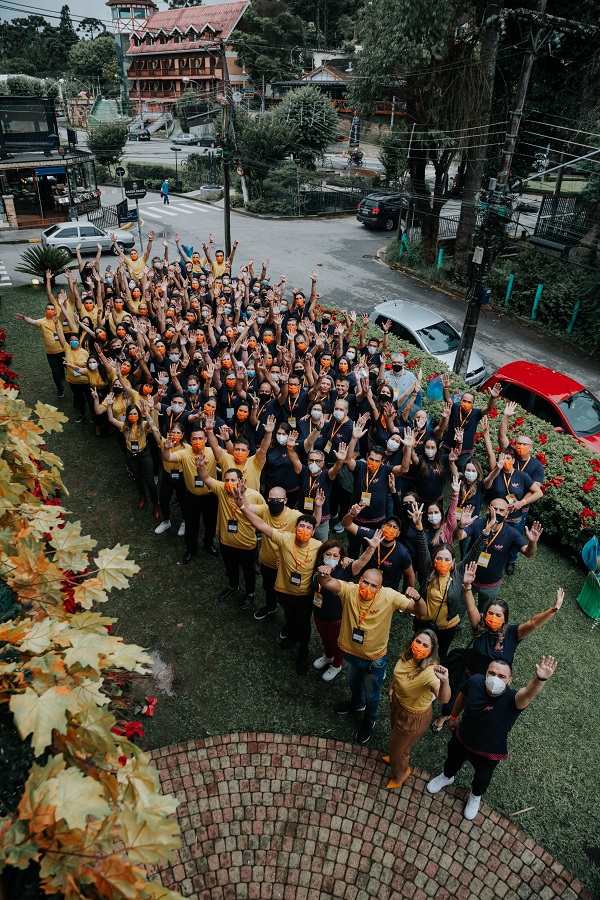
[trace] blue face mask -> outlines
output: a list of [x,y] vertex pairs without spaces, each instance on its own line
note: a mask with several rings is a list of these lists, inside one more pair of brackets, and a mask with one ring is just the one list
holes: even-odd
[[256,374],[254,370],[249,369],[248,368],[247,373],[248,378],[252,379],[255,375]]
[[195,384],[191,385],[188,385],[188,391],[193,394],[197,392],[199,388],[199,386]]
[[70,346],[72,349],[76,349],[79,345],[79,341],[77,340],[70,340]]

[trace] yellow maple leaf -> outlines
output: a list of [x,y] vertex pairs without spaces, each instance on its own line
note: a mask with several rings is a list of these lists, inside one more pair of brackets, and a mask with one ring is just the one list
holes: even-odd
[[157,772],[153,767],[149,765],[145,757],[128,759],[126,765],[117,770],[117,778],[121,785],[122,791],[121,798],[124,805],[140,810],[144,810],[153,815],[166,816],[173,814],[181,802],[173,795],[164,795],[160,793],[160,785]]
[[43,654],[47,649],[55,643],[54,638],[67,628],[67,624],[63,622],[59,622],[48,618],[45,618],[35,623],[30,628],[26,637],[18,643],[21,652],[28,652],[37,655]]
[[78,613],[71,615],[69,622],[70,626],[82,630],[88,630],[97,634],[102,635],[108,634],[105,625],[111,625],[118,620],[111,617],[105,616],[98,612],[85,611],[87,612]]
[[92,874],[93,881],[97,894],[105,900],[139,900],[142,896],[141,892],[146,886],[144,875],[144,871],[140,868],[132,866],[127,859],[117,855],[111,856],[99,859]]
[[57,729],[60,733],[64,733],[67,727],[66,710],[77,705],[73,691],[66,686],[61,685],[50,688],[40,696],[29,687],[22,693],[13,695],[9,705],[21,738],[24,740],[32,733],[32,744],[36,757],[51,743],[52,729]]
[[43,534],[50,533],[62,522],[61,516],[66,512],[62,507],[56,506],[47,506],[43,505],[37,506],[30,504],[22,503],[19,511],[26,516],[29,524],[40,538]]
[[105,602],[109,599],[107,594],[102,587],[102,583],[99,577],[91,577],[82,582],[74,588],[74,601],[79,604],[85,609],[90,609],[94,604]]
[[70,828],[83,830],[86,825],[87,815],[100,820],[110,815],[112,810],[104,795],[103,787],[94,778],[84,775],[77,767],[70,767],[58,773],[56,777],[58,784],[57,791],[54,801],[56,819],[64,819]]
[[113,638],[111,644],[110,651],[108,652],[106,662],[108,666],[125,669],[129,671],[135,671],[141,674],[148,674],[148,666],[152,667],[152,660],[148,653],[142,648],[136,645],[122,642],[121,638]]
[[10,466],[5,459],[0,459],[0,496],[7,502],[11,504],[16,504],[26,491],[26,487],[14,480],[13,473]]
[[33,835],[53,825],[55,821],[54,802],[58,786],[55,777],[65,766],[65,761],[62,753],[50,757],[44,766],[34,762],[30,770],[18,807],[19,818],[27,822],[30,834]]
[[68,421],[68,417],[62,413],[55,407],[45,403],[38,401],[35,408],[35,413],[38,418],[38,426],[45,432],[62,431],[62,425]]
[[111,648],[107,633],[103,636],[92,632],[71,630],[68,635],[71,645],[64,653],[65,661],[68,668],[78,663],[82,668],[91,667],[99,671],[99,656],[109,654]]
[[131,861],[147,864],[156,863],[171,856],[172,852],[181,846],[178,821],[171,819],[162,819],[158,817],[148,816],[144,819],[135,811],[127,808],[122,810],[119,817],[120,831],[120,837]]
[[76,572],[84,570],[88,563],[87,551],[91,550],[98,544],[96,540],[87,535],[81,535],[81,522],[67,522],[63,528],[55,530],[49,543],[55,550],[54,561],[64,569]]
[[140,571],[139,566],[132,560],[128,560],[129,546],[117,544],[114,548],[101,550],[98,556],[93,560],[99,571],[99,575],[104,589],[109,591],[113,588],[122,589],[128,587],[128,578]]
[[91,679],[86,679],[74,688],[74,693],[78,701],[81,705],[91,702],[101,706],[106,705],[110,703],[110,698],[101,692],[102,685],[102,681],[95,681]]
[[27,636],[31,627],[32,619],[28,618],[13,622],[11,621],[0,624],[0,642],[7,643],[16,644]]
[[144,894],[151,900],[183,900],[182,895],[179,893],[164,887],[162,885],[155,882],[147,882],[143,887]]
[[0,830],[0,847],[4,864],[21,869],[27,869],[32,860],[37,860],[40,855],[40,848],[37,842],[29,839],[29,830],[26,823],[18,819],[13,821],[7,820],[4,828]]
[[74,714],[73,721],[78,723],[78,727],[69,729],[67,733],[67,739],[71,742],[74,752],[104,757],[104,765],[107,759],[117,757],[121,752],[118,748],[117,739],[110,729],[115,725],[116,719],[108,708],[99,708],[95,702],[87,702]]

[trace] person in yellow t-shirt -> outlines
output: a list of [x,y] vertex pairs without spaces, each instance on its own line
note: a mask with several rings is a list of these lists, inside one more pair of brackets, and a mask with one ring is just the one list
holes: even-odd
[[342,621],[338,643],[343,652],[347,683],[351,691],[351,699],[337,704],[334,709],[338,715],[364,711],[363,722],[356,736],[356,742],[363,744],[367,743],[377,720],[380,695],[386,669],[387,650],[392,616],[398,610],[423,617],[427,606],[413,587],[407,587],[405,595],[390,588],[382,587],[382,573],[377,569],[368,569],[361,575],[358,585],[346,583],[331,577],[329,568],[323,566],[317,570],[318,579],[322,587],[340,596],[342,604]]
[[63,332],[59,327],[58,317],[54,314],[53,319],[60,343],[64,352],[66,369],[66,379],[71,389],[75,406],[77,410],[76,423],[82,422],[85,416],[86,403],[93,414],[94,410],[87,373],[87,365],[90,353],[81,346],[81,341],[78,333],[74,331],[70,332],[68,344],[65,338]]
[[132,249],[129,256],[125,256],[119,246],[115,235],[111,234],[110,236],[119,258],[119,262],[124,264],[127,268],[129,274],[138,285],[141,281],[142,276],[147,267],[148,260],[151,254],[152,243],[156,232],[152,230],[148,234],[148,242],[145,252],[140,259],[137,249]]
[[231,455],[220,446],[214,433],[210,427],[207,431],[209,444],[222,471],[228,468],[237,468],[241,471],[246,487],[256,491],[260,491],[261,472],[266,462],[267,455],[272,439],[272,434],[275,428],[276,416],[269,416],[264,426],[264,437],[254,455],[249,455],[250,446],[248,440],[242,438],[233,441],[233,455]]
[[[223,601],[228,599],[239,589],[240,569],[243,574],[245,594],[240,604],[240,609],[248,609],[254,601],[256,584],[255,560],[257,543],[256,532],[243,513],[235,497],[235,488],[241,481],[242,475],[238,468],[229,468],[223,472],[223,482],[219,482],[209,474],[206,458],[202,452],[195,457],[199,476],[209,490],[216,494],[218,502],[217,528],[219,535],[221,556],[228,581],[228,585],[217,598]],[[258,506],[264,505],[264,500],[259,492],[251,490],[247,492],[249,502]]]
[[62,334],[62,323],[54,321],[57,309],[54,303],[48,302],[46,305],[44,318],[34,319],[20,313],[15,314],[15,318],[38,328],[41,333],[47,358],[59,398],[64,398],[64,387],[63,383],[65,356],[63,348],[59,338],[59,330]]
[[390,764],[392,776],[387,785],[388,790],[399,788],[410,775],[410,750],[426,731],[432,719],[432,702],[436,698],[443,703],[449,701],[451,694],[447,669],[439,664],[439,648],[435,632],[429,628],[417,632],[406,646],[395,667],[389,693],[392,732],[390,738],[388,754],[382,759]]
[[111,392],[107,397],[108,409],[108,419],[111,425],[120,431],[124,436],[126,447],[126,455],[128,468],[133,475],[139,494],[138,508],[142,509],[146,502],[145,488],[148,489],[153,508],[153,515],[156,520],[160,520],[161,516],[160,507],[158,501],[158,492],[154,477],[153,464],[147,440],[147,436],[152,427],[152,420],[149,413],[143,419],[140,409],[134,404],[128,403],[125,422],[114,417],[113,410],[114,396]]
[[317,522],[313,515],[304,513],[299,516],[296,523],[294,533],[286,533],[277,530],[259,517],[250,507],[248,494],[240,483],[234,490],[234,497],[241,511],[251,526],[259,531],[277,547],[279,552],[279,564],[276,577],[275,588],[284,610],[286,625],[286,638],[279,644],[283,650],[299,644],[296,668],[297,674],[303,676],[308,672],[308,652],[311,630],[313,595],[312,579],[316,556],[322,543],[313,538]]

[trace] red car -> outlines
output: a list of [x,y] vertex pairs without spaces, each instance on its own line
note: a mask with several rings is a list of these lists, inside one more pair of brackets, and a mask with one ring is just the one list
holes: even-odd
[[502,386],[502,398],[516,402],[527,411],[548,422],[559,432],[567,432],[595,452],[600,452],[600,400],[577,381],[557,371],[527,361],[516,361],[502,367],[482,384],[481,392],[499,382]]

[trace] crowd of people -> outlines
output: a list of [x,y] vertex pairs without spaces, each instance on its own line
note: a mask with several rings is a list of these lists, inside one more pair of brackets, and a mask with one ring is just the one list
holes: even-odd
[[[449,784],[467,759],[476,772],[464,815],[474,819],[497,762],[507,757],[507,733],[556,668],[553,657],[542,658],[530,683],[518,692],[511,687],[513,661],[520,642],[559,611],[563,597],[561,589],[553,606],[524,623],[511,623],[508,605],[499,597],[505,575],[513,575],[519,554],[532,559],[543,528],[536,521],[527,527],[529,508],[542,496],[543,466],[532,455],[532,440],[523,432],[510,442],[506,434],[516,406],[504,405],[495,452],[487,423],[501,390],[496,384],[481,409],[469,390],[453,395],[450,375],[442,375],[443,403],[435,421],[424,407],[421,374],[406,370],[404,353],[389,349],[389,321],[378,334],[365,315],[343,309],[339,321],[321,304],[313,271],[308,292],[270,275],[268,258],[258,267],[251,258],[234,270],[237,241],[228,257],[209,240],[200,250],[183,246],[177,234],[173,260],[166,240],[161,255],[152,255],[153,231],[143,254],[124,255],[114,240],[119,265],[101,270],[100,246],[95,259],[83,260],[78,250],[79,276],[68,271],[66,289],[54,290],[51,271],[46,276],[47,305],[41,319],[17,316],[40,330],[58,397],[63,398],[65,378],[72,395],[77,424],[89,417],[98,436],[113,435],[141,510],[149,500],[159,536],[175,525],[186,546],[181,563],[192,564],[199,551],[221,560],[224,584],[217,601],[225,603],[242,591],[239,605],[261,623],[283,609],[280,648],[296,648],[296,674],[307,676],[313,621],[323,648],[312,667],[329,683],[344,669],[351,697],[334,708],[338,715],[364,714],[355,739],[367,743],[378,718],[392,616],[398,611],[410,616],[414,633],[395,666],[389,692],[392,733],[389,749],[390,789],[398,788],[410,774],[410,749],[429,727],[438,734],[446,722],[453,731],[443,772],[427,785],[432,794]],[[487,473],[473,453],[477,434],[484,435]],[[455,651],[451,643],[462,633],[467,646]],[[433,722],[433,701],[441,705]]]

